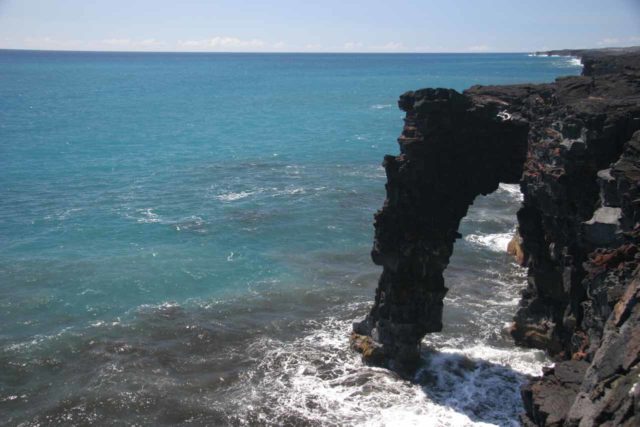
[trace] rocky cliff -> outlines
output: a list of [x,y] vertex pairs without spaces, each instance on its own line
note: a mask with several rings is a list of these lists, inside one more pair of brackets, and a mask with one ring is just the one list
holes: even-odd
[[582,76],[560,78],[551,84],[472,87],[461,94],[449,89],[428,89],[402,94],[398,105],[406,112],[405,126],[399,139],[400,155],[385,157],[387,199],[375,218],[375,238],[371,258],[383,268],[372,309],[364,320],[355,324],[351,342],[368,363],[384,365],[408,375],[418,363],[420,342],[426,333],[441,330],[443,300],[447,290],[442,275],[452,253],[460,222],[476,196],[493,192],[500,182],[519,182],[525,199],[518,213],[519,232],[511,247],[528,271],[528,282],[510,332],[518,345],[545,349],[558,363],[522,390],[526,411],[522,419],[525,425],[640,425],[640,303],[639,239],[640,235],[640,49],[564,52],[581,56],[585,66]]

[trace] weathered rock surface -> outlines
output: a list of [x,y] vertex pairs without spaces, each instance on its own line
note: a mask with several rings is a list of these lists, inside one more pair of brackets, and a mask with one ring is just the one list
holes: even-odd
[[542,378],[525,386],[522,391],[526,409],[527,417],[523,417],[523,423],[533,423],[533,425],[562,425],[577,396],[588,365],[585,361],[566,361],[558,364],[553,368],[547,370]]
[[[483,97],[471,98],[451,90],[427,89],[402,95],[398,104],[406,113],[404,130],[398,140],[401,153],[397,156],[386,156],[383,164],[387,175],[387,198],[383,207],[375,216],[375,238],[372,254],[373,262],[384,267],[376,294],[375,305],[365,320],[354,326],[353,345],[369,360],[382,360],[400,372],[410,372],[419,360],[419,343],[426,333],[441,331],[443,299],[447,291],[442,274],[452,253],[454,240],[460,236],[456,230],[476,196],[493,192],[501,182],[519,182],[526,153],[528,123],[513,116],[507,120],[501,114],[505,102]],[[357,335],[369,336],[382,345],[375,350],[361,339]]]
[[[638,381],[638,363],[640,348],[640,317],[631,313],[621,322],[615,320],[615,311],[633,282],[640,279],[637,259],[639,236],[640,198],[640,52],[623,54],[586,54],[586,65],[582,77],[558,79],[554,85],[555,104],[548,112],[532,109],[527,116],[531,124],[528,154],[521,182],[524,201],[518,216],[523,251],[528,255],[528,285],[515,318],[512,334],[517,344],[544,349],[559,360],[555,371],[532,383],[523,393],[528,421],[538,425],[640,425],[637,409],[638,401],[631,390]],[[559,368],[582,361],[588,365],[578,387],[557,374]],[[554,395],[562,395],[571,405],[551,405]],[[635,305],[639,298],[628,296],[626,305]],[[618,360],[624,354],[631,361],[625,364]]]
[[585,67],[582,76],[559,78],[552,84],[473,87],[461,94],[451,90],[429,89],[403,94],[398,104],[406,113],[405,126],[399,139],[400,155],[385,157],[387,200],[376,216],[373,261],[383,267],[373,308],[364,321],[354,324],[353,347],[362,352],[366,361],[408,373],[417,365],[420,341],[426,333],[442,330],[442,303],[447,290],[442,276],[452,252],[459,224],[476,196],[494,191],[500,182],[519,182],[525,199],[518,213],[519,233],[510,246],[520,263],[528,267],[528,281],[511,332],[517,344],[543,349],[558,360],[557,365],[522,390],[526,411],[521,422],[530,425],[640,425],[640,220],[640,49],[552,52],[581,56]]

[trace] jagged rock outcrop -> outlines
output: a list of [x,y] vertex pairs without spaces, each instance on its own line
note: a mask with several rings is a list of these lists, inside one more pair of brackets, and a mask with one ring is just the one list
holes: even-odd
[[398,104],[406,112],[405,125],[399,141],[401,155],[386,156],[383,164],[387,175],[387,198],[383,207],[375,216],[375,239],[372,254],[373,261],[383,267],[374,306],[367,318],[355,326],[352,341],[368,361],[381,361],[402,372],[410,371],[419,360],[419,343],[426,333],[441,330],[443,300],[447,291],[442,274],[449,261],[459,225],[476,196],[493,192],[501,182],[519,182],[526,153],[528,124],[516,117],[503,114],[504,103],[491,98],[471,98],[452,90],[429,89],[403,94]]
[[[521,183],[524,201],[518,215],[523,250],[528,256],[528,284],[515,319],[512,334],[517,344],[544,349],[559,360],[555,370],[548,371],[542,379],[532,382],[523,393],[527,414],[523,421],[543,425],[640,425],[636,406],[640,403],[632,390],[638,382],[638,364],[640,357],[640,312],[632,311],[639,298],[632,290],[634,281],[640,277],[637,260],[640,212],[640,131],[640,54],[614,55],[589,54],[583,76],[558,79],[554,86],[555,106],[546,112],[532,110],[527,116],[531,123],[529,150]],[[579,360],[586,373],[576,388],[575,377],[559,374],[577,366]],[[624,320],[615,317],[616,310],[628,313]],[[559,405],[560,400],[571,404]]]
[[398,105],[408,114],[400,141],[401,155],[386,157],[387,197],[383,209],[376,214],[373,260],[384,268],[376,293],[375,304],[365,320],[355,324],[351,344],[364,355],[365,360],[409,372],[417,363],[419,344],[425,333],[441,330],[442,301],[447,290],[441,275],[450,259],[459,224],[476,195],[492,193],[500,182],[519,182],[525,199],[518,213],[519,233],[511,248],[528,268],[528,282],[511,331],[517,344],[543,349],[559,361],[522,391],[527,412],[521,420],[528,425],[640,425],[640,247],[640,49],[624,51],[579,51],[585,66],[582,76],[559,78],[552,84],[473,87],[461,94],[450,90],[424,90],[403,94]]
[[[596,177],[600,184],[599,197],[595,203],[593,217],[578,228],[577,241],[572,242],[574,254],[588,258],[580,264],[564,261],[573,274],[563,275],[561,282],[547,282],[545,286],[565,289],[565,293],[558,300],[543,296],[536,278],[531,281],[515,323],[516,338],[524,338],[523,344],[536,346],[556,354],[558,360],[555,370],[546,372],[542,379],[533,381],[522,393],[528,413],[522,420],[538,425],[640,425],[640,303],[640,225],[638,221],[640,197],[640,130],[625,145],[624,152],[611,167],[597,172]],[[578,360],[586,369],[579,386],[565,380],[557,371],[575,365]],[[550,390],[562,389],[571,404],[560,407],[552,406],[557,397]],[[545,339],[534,342],[527,340],[541,330],[541,324],[547,328]],[[551,240],[561,228],[545,229],[551,246],[557,242]],[[530,274],[541,276],[535,269],[530,267]],[[546,265],[550,269],[559,269],[557,265]]]

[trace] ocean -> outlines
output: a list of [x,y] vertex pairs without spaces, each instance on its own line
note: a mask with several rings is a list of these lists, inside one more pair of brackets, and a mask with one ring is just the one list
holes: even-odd
[[493,194],[476,200],[463,224],[445,279],[450,290],[445,302],[444,331],[424,338],[423,365],[412,382],[383,369],[364,366],[347,344],[352,322],[367,314],[380,270],[369,258],[373,237],[372,216],[384,201],[383,155],[397,153],[403,114],[395,104],[401,92],[426,87],[450,87],[461,90],[471,85],[553,81],[558,76],[579,74],[581,68],[572,58],[534,57],[523,54],[237,54],[40,52],[0,50],[0,425],[420,425],[425,426],[515,425],[522,410],[518,387],[550,361],[539,351],[516,348],[504,330],[515,312],[526,274],[504,253],[514,229],[521,196],[517,185],[503,185]]

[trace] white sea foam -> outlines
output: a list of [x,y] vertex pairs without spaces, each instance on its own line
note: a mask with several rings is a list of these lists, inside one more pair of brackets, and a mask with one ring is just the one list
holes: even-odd
[[277,189],[273,189],[273,196],[292,195],[294,195],[305,194],[306,192],[305,188],[301,187],[290,187],[283,189],[279,190]]
[[225,202],[231,202],[243,199],[248,197],[254,194],[256,192],[250,191],[243,191],[239,192],[230,192],[221,194],[215,197],[219,200]]
[[8,402],[13,401],[19,399],[25,399],[27,398],[27,394],[24,394],[20,395],[10,395],[0,399],[0,402]]
[[200,234],[206,234],[208,231],[206,225],[206,221],[202,218],[196,215],[192,215],[173,222],[176,231],[186,231],[195,233]]
[[533,53],[526,55],[530,57],[551,58],[556,58],[561,60],[553,64],[560,67],[582,67],[583,65],[580,58],[572,56],[558,55],[548,55],[542,54],[538,55],[538,54]]
[[107,322],[109,321],[100,320],[90,323],[89,326],[96,328],[108,327],[112,327],[120,325],[121,323],[119,318],[117,318],[117,320]]
[[64,327],[59,331],[55,333],[46,335],[38,334],[30,338],[30,340],[19,342],[13,343],[8,345],[3,348],[0,347],[0,350],[21,352],[56,340],[61,338],[70,333],[74,329],[71,327]]
[[69,208],[71,209],[66,209],[60,210],[54,213],[55,214],[50,214],[43,217],[43,219],[48,221],[51,220],[55,219],[61,221],[63,221],[67,219],[72,216],[75,212],[79,212],[85,210],[82,208]]
[[558,60],[554,65],[565,68],[571,68],[582,67],[583,65],[580,59],[581,58],[576,57],[566,56],[552,56],[559,59]]
[[[517,416],[522,411],[519,390],[527,375],[539,374],[546,360],[541,351],[513,348],[497,348],[465,336],[451,337],[440,335],[435,346],[439,351],[425,353],[425,363],[414,382],[406,382],[387,370],[363,365],[359,356],[348,349],[349,321],[331,316],[319,321],[307,321],[312,329],[291,341],[282,341],[269,336],[262,336],[245,348],[247,354],[255,354],[257,365],[247,372],[230,396],[241,423],[251,424],[259,421],[265,425],[300,424],[378,426],[398,425],[403,426],[465,426],[518,425]],[[361,312],[365,307],[351,302],[342,312]]]
[[305,166],[295,165],[288,165],[286,166],[285,167],[285,172],[287,175],[294,176],[298,176],[305,170]]
[[347,336],[350,326],[348,321],[329,318],[316,324],[316,329],[292,342],[285,342],[263,337],[249,346],[246,352],[259,355],[259,365],[245,377],[239,390],[251,389],[251,393],[242,392],[232,398],[237,401],[239,415],[243,420],[259,419],[270,425],[277,425],[283,422],[306,424],[380,426],[466,426],[517,425],[517,415],[520,411],[519,387],[524,380],[523,374],[539,373],[543,362],[534,350],[498,349],[483,345],[466,348],[464,344],[427,355],[423,369],[416,376],[417,383],[406,382],[387,370],[363,365],[358,355],[348,349]]
[[83,211],[83,208],[73,208],[63,211],[58,217],[58,219],[63,220],[64,220],[70,217],[74,212],[78,212]]
[[508,368],[524,375],[541,375],[543,367],[548,365],[550,362],[543,352],[544,351],[518,348],[498,348],[483,344],[478,344],[471,346],[458,346],[444,347],[438,350],[440,355],[454,354],[461,355],[473,360],[480,360]]
[[503,192],[514,198],[514,199],[518,201],[522,201],[523,200],[523,196],[521,192],[519,184],[508,184],[500,183],[498,191]]
[[153,212],[153,208],[147,208],[145,209],[138,209],[137,212],[142,215],[142,218],[137,218],[137,222],[140,223],[161,223],[162,219],[157,214]]
[[472,234],[465,236],[465,240],[473,244],[488,248],[492,251],[497,252],[506,252],[508,244],[513,237],[513,233],[498,233],[494,234]]
[[[240,200],[259,194],[270,195],[268,196],[275,197],[307,194],[308,189],[301,186],[288,186],[283,188],[282,187],[260,188],[251,191],[229,192],[220,194],[215,197],[219,200],[226,203]],[[321,191],[326,189],[326,187],[317,187],[312,189],[315,192]]]
[[374,166],[368,166],[365,168],[361,168],[345,171],[340,173],[346,176],[352,176],[368,178],[373,179],[377,179],[386,177],[386,173],[384,168],[379,165]]
[[582,63],[580,59],[575,57],[572,57],[569,61],[570,64],[574,66],[578,66],[582,67]]
[[392,106],[392,104],[374,104],[369,108],[378,110],[382,109],[391,108]]

